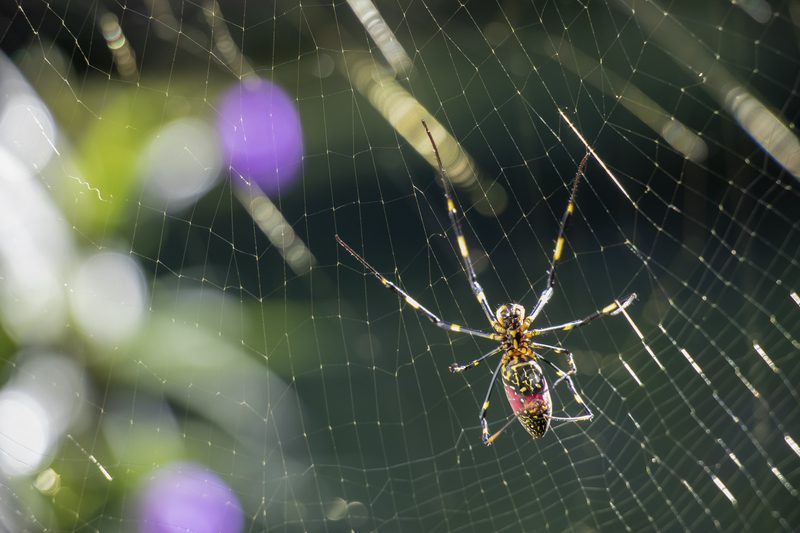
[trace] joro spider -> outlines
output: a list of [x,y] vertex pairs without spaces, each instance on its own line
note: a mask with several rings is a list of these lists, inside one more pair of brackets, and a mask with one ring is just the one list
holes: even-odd
[[[561,220],[548,272],[546,286],[530,313],[526,316],[525,308],[518,303],[503,304],[493,311],[477,278],[458,216],[458,212],[450,190],[450,185],[435,142],[426,122],[422,121],[437,160],[439,173],[443,186],[449,219],[456,235],[456,241],[472,290],[487,318],[493,332],[471,329],[443,320],[381,274],[337,235],[336,241],[385,286],[403,298],[407,304],[424,315],[439,328],[483,338],[499,341],[499,346],[465,365],[451,364],[448,369],[455,374],[474,368],[491,356],[502,352],[501,359],[494,371],[479,416],[483,443],[488,446],[517,419],[533,438],[540,438],[548,431],[551,420],[571,422],[589,421],[594,417],[593,412],[577,392],[572,377],[577,371],[572,352],[563,348],[535,342],[533,338],[546,333],[570,330],[585,325],[599,317],[618,314],[635,300],[636,294],[632,293],[581,319],[542,328],[530,328],[553,295],[556,267],[564,249],[564,234],[574,210],[574,204],[579,182],[590,155],[588,151],[581,161],[574,178],[568,203]],[[540,361],[552,368],[558,378],[553,383],[553,387],[564,381],[583,412],[580,416],[560,417],[551,415],[553,410],[549,388]],[[490,397],[498,376],[502,376],[506,396],[514,415],[500,430],[490,435],[486,417],[490,404]],[[567,356],[569,370],[565,372],[536,350],[543,351],[547,350]]]

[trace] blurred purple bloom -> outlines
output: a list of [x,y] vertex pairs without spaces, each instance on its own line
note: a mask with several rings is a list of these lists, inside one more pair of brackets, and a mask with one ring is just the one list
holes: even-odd
[[[233,171],[244,179],[244,183],[253,181],[267,194],[275,193],[289,184],[295,178],[302,159],[303,149],[302,129],[298,112],[294,102],[281,88],[266,80],[246,80],[225,92],[221,100],[217,124],[226,158]],[[234,175],[234,181],[239,181],[238,176]]]
[[172,463],[155,472],[140,492],[138,515],[139,532],[144,533],[233,533],[242,531],[244,521],[241,506],[235,494],[219,476],[202,466],[189,463]]

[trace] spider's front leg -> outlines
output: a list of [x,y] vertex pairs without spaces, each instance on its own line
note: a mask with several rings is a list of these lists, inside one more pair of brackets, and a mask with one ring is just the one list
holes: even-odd
[[491,307],[485,294],[484,290],[478,280],[477,274],[473,266],[466,240],[459,219],[459,215],[454,198],[451,194],[449,178],[443,164],[434,137],[423,119],[422,124],[430,141],[438,166],[439,173],[444,191],[448,216],[455,234],[458,247],[469,281],[471,290],[482,308],[490,324],[494,324],[494,318]]
[[382,275],[370,264],[337,235],[335,235],[336,242],[367,269],[372,275],[378,279],[383,286],[394,292],[405,300],[405,302],[415,310],[423,314],[435,325],[439,328],[455,332],[459,332],[474,336],[495,340],[499,340],[499,336],[495,333],[491,333],[464,327],[458,324],[452,323],[445,321],[424,306],[397,285]]
[[620,300],[616,300],[605,307],[594,312],[584,318],[553,326],[542,328],[530,329],[528,333],[529,337],[537,336],[545,333],[557,331],[568,331],[585,325],[602,316],[613,316],[618,314],[634,302],[637,297],[636,293],[631,293]]
[[563,253],[565,241],[565,233],[571,218],[575,210],[575,201],[581,176],[582,176],[590,156],[588,151],[580,162],[575,176],[572,185],[569,199],[561,220],[552,255],[548,271],[546,286],[539,299],[529,315],[526,319],[526,325],[530,325],[536,318],[543,309],[553,295],[556,276],[556,269]]

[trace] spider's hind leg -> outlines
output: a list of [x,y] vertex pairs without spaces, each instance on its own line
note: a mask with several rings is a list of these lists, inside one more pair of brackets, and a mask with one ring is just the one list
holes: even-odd
[[555,420],[575,421],[573,422],[591,420],[594,416],[592,411],[579,394],[576,389],[573,381],[571,377],[577,370],[570,354],[571,367],[569,372],[565,372],[552,362],[541,356],[537,357],[554,369],[558,378],[553,384],[553,389],[560,380],[565,381],[576,402],[580,405],[584,413],[582,416],[561,418],[559,417],[550,417]]
[[539,355],[538,357],[542,359],[555,368],[558,377],[553,383],[553,389],[561,381],[577,373],[577,369],[572,352],[566,349],[556,346],[532,342],[531,345],[534,348],[542,348],[550,350],[558,354],[563,354],[567,356],[569,367],[569,371],[565,372]]
[[482,433],[482,440],[485,446],[489,446],[502,430],[496,433],[490,437],[487,419],[486,417],[490,404],[490,397],[494,386],[496,382],[501,369],[503,365],[503,360],[501,360],[497,366],[492,376],[489,387],[486,394],[485,399],[480,412],[479,417]]

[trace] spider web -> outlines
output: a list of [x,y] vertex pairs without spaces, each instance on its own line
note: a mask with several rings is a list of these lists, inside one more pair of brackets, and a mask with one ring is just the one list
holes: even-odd
[[[5,180],[7,208],[33,205],[3,223],[3,390],[27,390],[45,406],[49,444],[40,457],[5,424],[0,432],[2,455],[35,467],[2,471],[0,524],[11,530],[106,531],[145,528],[137,503],[152,474],[177,461],[192,462],[219,476],[240,502],[245,530],[428,531],[797,530],[800,526],[800,398],[797,391],[800,324],[798,87],[800,6],[791,0],[685,3],[647,1],[518,3],[370,2],[77,2],[12,0],[0,6],[0,44],[5,55],[3,89],[2,144],[21,166],[4,168],[33,175],[24,191]],[[491,364],[454,376],[447,365],[468,362],[493,348],[492,342],[440,330],[382,286],[334,242],[337,233],[377,269],[442,318],[481,330],[489,327],[469,288],[420,120],[432,123],[453,183],[467,242],[491,306],[517,301],[530,310],[543,288],[556,234],[578,163],[588,148],[593,152],[581,185],[552,299],[538,319],[538,326],[580,318],[633,291],[639,299],[623,313],[546,339],[575,353],[577,388],[596,415],[592,422],[557,423],[538,441],[514,423],[489,448],[482,446],[477,415],[491,378]],[[224,164],[215,183],[185,200],[165,203],[142,178],[149,141],[179,119],[194,119],[175,138],[215,125],[225,89],[254,76],[276,83],[296,102],[303,130],[303,163],[298,175],[267,194]],[[552,390],[556,416],[577,416],[581,409],[562,384]],[[512,415],[497,387],[488,416],[491,429],[499,429]],[[35,417],[13,405],[5,415],[30,426]],[[187,142],[170,153],[212,153]],[[10,105],[22,91],[34,100]],[[546,355],[565,370],[563,355]],[[108,313],[90,313],[111,299]]]

